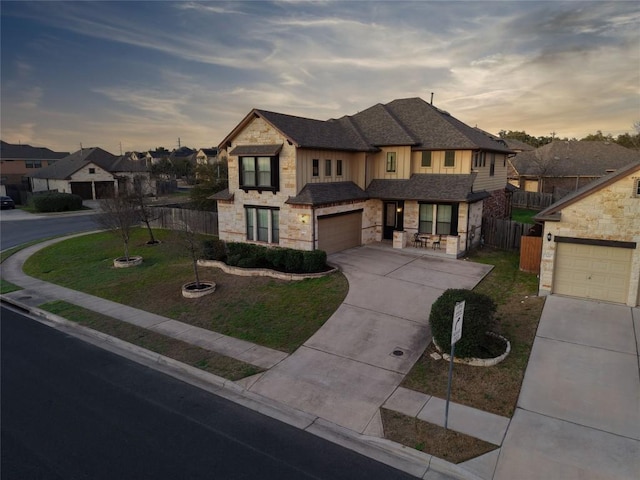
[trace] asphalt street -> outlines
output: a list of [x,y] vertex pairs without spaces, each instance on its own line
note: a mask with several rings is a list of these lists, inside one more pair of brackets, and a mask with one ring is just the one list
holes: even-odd
[[32,216],[26,217],[24,213],[19,217],[22,212],[17,210],[3,211],[0,215],[0,250],[10,248],[21,244],[27,242],[71,233],[94,230],[99,228],[95,221],[95,215],[91,214],[71,216],[58,216],[29,218]]
[[238,479],[249,478],[278,479],[407,479],[413,477],[302,431],[203,391],[43,325],[3,306],[1,319],[2,439],[2,479],[173,479],[177,478]]

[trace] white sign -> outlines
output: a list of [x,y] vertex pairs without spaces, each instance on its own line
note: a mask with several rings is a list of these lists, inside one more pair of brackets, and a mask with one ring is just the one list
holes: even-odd
[[462,335],[463,318],[465,306],[465,300],[456,304],[454,311],[453,321],[452,328],[451,345],[453,345],[459,341]]

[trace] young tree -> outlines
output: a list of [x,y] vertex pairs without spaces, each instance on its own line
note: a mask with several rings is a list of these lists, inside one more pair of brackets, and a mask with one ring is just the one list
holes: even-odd
[[124,195],[119,195],[112,198],[104,199],[100,201],[101,213],[97,217],[98,224],[104,228],[117,234],[121,237],[124,245],[124,257],[127,262],[129,261],[129,241],[132,228],[138,224],[140,220],[138,209],[128,196]]
[[158,218],[158,210],[152,207],[148,203],[147,193],[152,191],[151,181],[148,177],[142,176],[137,176],[134,178],[133,189],[129,196],[130,200],[137,208],[140,220],[146,225],[149,236],[148,244],[154,244],[158,243],[154,236],[150,223]]
[[188,220],[181,221],[181,238],[184,245],[192,262],[195,279],[195,289],[197,290],[201,289],[201,285],[197,262],[201,252],[201,242],[197,239],[197,234],[190,224]]

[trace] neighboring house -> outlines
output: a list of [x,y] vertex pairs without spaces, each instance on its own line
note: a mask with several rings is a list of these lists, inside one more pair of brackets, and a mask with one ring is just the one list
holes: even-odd
[[633,162],[563,198],[534,217],[535,221],[544,222],[543,243],[539,292],[543,295],[553,293],[626,304],[632,306],[640,305],[640,162]]
[[182,161],[187,161],[195,166],[196,162],[196,151],[187,147],[180,147],[180,148],[173,150],[169,156],[169,160],[173,165],[177,165]]
[[41,168],[51,165],[58,160],[67,156],[70,152],[56,152],[46,148],[20,144],[10,144],[0,140],[0,168],[1,182],[5,189],[6,194],[12,196],[17,203],[22,200],[22,192],[28,191],[28,183],[27,174]]
[[218,159],[218,148],[203,148],[198,151],[196,155],[196,161],[197,165],[201,165],[205,164],[214,165]]
[[323,121],[253,109],[219,145],[219,154],[228,158],[229,188],[211,197],[217,200],[220,238],[228,241],[257,242],[307,250],[320,249],[330,253],[355,246],[394,238],[394,232],[404,231],[402,246],[409,244],[415,232],[442,237],[442,245],[451,256],[459,256],[480,241],[482,215],[500,217],[508,214],[506,183],[507,155],[512,153],[504,144],[463,123],[419,98],[409,98],[376,105],[355,115]]
[[148,178],[147,168],[144,161],[133,161],[129,155],[118,157],[102,149],[96,147],[78,150],[50,166],[28,175],[33,193],[43,191],[56,190],[63,193],[72,193],[81,196],[84,200],[108,198],[115,195],[128,185],[132,185],[135,176],[142,176]]
[[522,151],[509,160],[512,167],[508,173],[510,182],[525,191],[555,194],[555,198],[559,198],[578,189],[583,186],[636,160],[640,160],[640,152],[626,148],[611,142],[564,140],[557,140],[532,151]]

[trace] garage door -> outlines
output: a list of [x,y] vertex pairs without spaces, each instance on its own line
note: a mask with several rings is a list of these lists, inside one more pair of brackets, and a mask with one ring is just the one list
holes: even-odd
[[318,222],[318,248],[325,251],[328,254],[361,245],[362,229],[362,211],[323,217],[319,217]]
[[632,249],[567,243],[558,243],[557,247],[554,277],[554,293],[620,303],[626,303],[629,289]]
[[84,200],[89,200],[93,199],[93,194],[91,182],[71,182],[71,190],[72,194],[78,195]]

